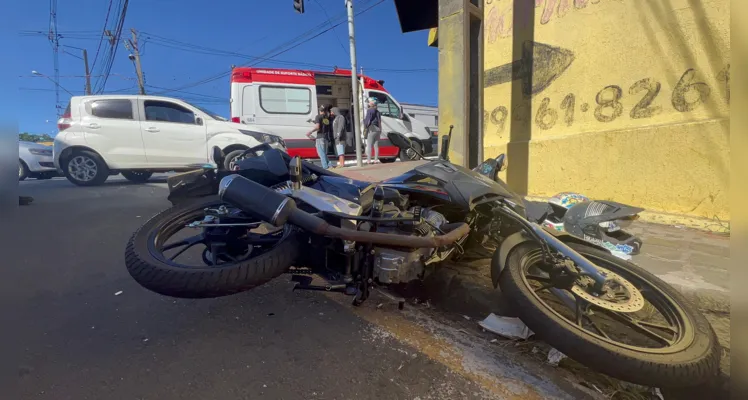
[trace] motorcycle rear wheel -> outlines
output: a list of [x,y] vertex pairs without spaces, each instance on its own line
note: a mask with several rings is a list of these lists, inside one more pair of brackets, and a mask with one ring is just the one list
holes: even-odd
[[[632,283],[657,310],[661,308],[672,334],[672,339],[664,334],[666,325],[661,323],[655,324],[637,318],[637,313],[610,312],[573,295],[569,298],[576,308],[572,312],[570,303],[558,302],[560,311],[552,307],[550,302],[540,295],[550,285],[547,279],[539,289],[531,286],[530,281],[544,282],[532,267],[543,263],[540,248],[534,243],[526,243],[513,250],[499,280],[500,288],[521,319],[538,337],[569,357],[593,369],[618,379],[649,386],[673,388],[695,386],[716,378],[719,366],[719,355],[717,338],[709,322],[677,290],[644,269],[601,250],[584,245],[569,244],[573,249],[599,266],[615,273]],[[631,324],[631,330],[664,345],[660,347],[633,345],[627,342],[632,338],[619,330],[605,332],[610,325],[625,329],[629,319],[637,322]],[[580,311],[584,307],[593,312],[589,317]]]
[[271,248],[257,256],[249,254],[250,258],[224,264],[193,267],[181,267],[169,262],[154,252],[154,245],[160,234],[194,215],[200,215],[206,207],[213,207],[222,203],[217,196],[210,196],[185,202],[170,208],[154,216],[133,234],[126,247],[125,256],[126,266],[130,274],[140,285],[154,292],[168,296],[182,298],[208,298],[225,296],[248,290],[265,283],[283,274],[296,260],[302,238],[299,232],[294,230],[284,234]]

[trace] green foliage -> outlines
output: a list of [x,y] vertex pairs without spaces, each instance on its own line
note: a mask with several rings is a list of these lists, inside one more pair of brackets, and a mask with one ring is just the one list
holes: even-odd
[[38,142],[50,142],[54,140],[49,134],[31,134],[27,132],[22,132],[24,133],[19,133],[19,141]]

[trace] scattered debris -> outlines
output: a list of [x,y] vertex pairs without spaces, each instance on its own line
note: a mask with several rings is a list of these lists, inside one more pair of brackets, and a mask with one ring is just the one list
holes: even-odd
[[116,296],[118,296],[122,294],[124,292],[120,290],[121,291],[119,291],[113,294]]
[[263,384],[263,388],[267,388],[267,385],[265,384]]
[[553,348],[549,351],[547,361],[550,365],[554,366],[558,366],[559,362],[563,359],[567,357],[567,356],[562,353],[554,348]]
[[651,390],[651,394],[652,394],[656,397],[661,400],[664,400],[664,397],[661,392],[659,388],[652,388]]
[[147,338],[145,338],[141,341],[144,343],[148,342],[150,340]]
[[603,393],[603,391],[594,384],[591,384],[591,385],[594,389],[600,393]]
[[320,311],[319,316],[324,316],[324,314],[325,313],[321,312]]
[[400,371],[402,368],[404,364],[400,364],[400,365],[397,370]]
[[471,318],[469,316],[465,315],[463,315],[463,318],[467,320],[471,320]]
[[377,309],[381,309],[383,307],[383,303],[379,303],[376,307]]
[[498,335],[512,339],[523,339],[525,340],[534,334],[519,318],[498,316],[492,313],[479,323],[481,327]]
[[272,316],[276,315],[272,312],[268,313],[267,312],[267,316]]
[[533,347],[531,351],[532,354],[536,354],[540,352],[540,347],[539,349],[536,345],[536,347]]
[[497,343],[498,341],[498,339],[492,339],[491,338],[490,343]]

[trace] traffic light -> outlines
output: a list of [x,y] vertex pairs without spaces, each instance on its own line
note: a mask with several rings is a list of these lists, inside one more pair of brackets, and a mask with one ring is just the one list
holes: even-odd
[[304,0],[293,0],[294,8],[297,13],[302,14],[304,13]]

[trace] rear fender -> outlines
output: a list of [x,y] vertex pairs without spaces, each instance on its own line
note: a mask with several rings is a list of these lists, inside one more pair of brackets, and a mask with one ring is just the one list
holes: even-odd
[[[495,289],[498,285],[499,277],[505,266],[509,256],[516,247],[526,242],[535,241],[537,240],[524,231],[519,231],[507,237],[495,251],[491,260],[491,279]],[[609,252],[609,250],[603,247],[569,234],[565,232],[548,229],[544,227],[545,230],[566,244],[573,243],[582,244]]]

